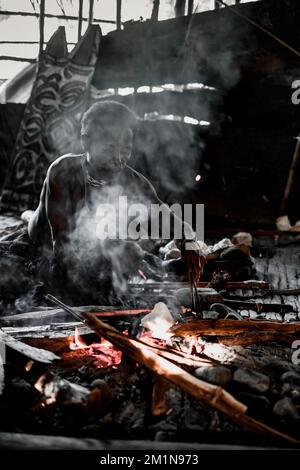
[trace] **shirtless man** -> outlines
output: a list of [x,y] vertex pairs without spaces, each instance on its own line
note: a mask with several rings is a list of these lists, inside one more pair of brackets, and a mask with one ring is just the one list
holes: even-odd
[[[84,153],[79,155],[69,154],[63,156],[54,161],[49,168],[41,192],[39,204],[30,221],[28,231],[31,241],[48,249],[53,254],[56,264],[63,266],[67,246],[76,227],[78,215],[87,208],[92,208],[94,200],[108,193],[109,188],[118,187],[121,195],[128,197],[128,201],[159,204],[163,204],[149,180],[128,165],[132,153],[134,133],[138,120],[135,114],[126,106],[114,101],[101,101],[92,105],[83,117],[81,125],[81,136]],[[143,256],[143,252],[136,243],[132,242],[129,249],[124,241],[126,247],[125,252],[130,251],[130,256],[123,260],[125,267],[125,271],[130,271],[128,264],[134,266]],[[190,226],[183,222],[183,238],[187,240],[193,240],[195,236]],[[102,257],[103,270],[107,271],[108,265],[104,262]],[[177,217],[171,212],[171,217]],[[124,250],[118,254],[124,255]],[[118,239],[115,243],[123,241]]]

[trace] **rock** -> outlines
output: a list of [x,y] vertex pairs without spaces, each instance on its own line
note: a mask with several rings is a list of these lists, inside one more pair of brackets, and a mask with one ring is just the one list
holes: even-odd
[[281,377],[281,381],[284,382],[300,385],[300,374],[297,373],[293,371],[286,371],[288,372],[283,373]]
[[289,396],[295,404],[299,405],[300,401],[300,387],[299,385],[295,385],[291,383],[284,383],[281,390],[281,396]]
[[297,420],[299,416],[298,415],[297,409],[290,397],[285,397],[276,402],[273,408],[273,413],[282,418],[289,420]]
[[250,247],[252,246],[253,238],[251,234],[247,232],[239,232],[232,237],[232,241],[235,245],[239,245],[242,244],[247,246]]
[[175,432],[171,432],[159,431],[155,434],[154,441],[170,442],[174,441],[176,437],[176,433]]
[[298,320],[298,316],[297,313],[291,312],[290,313],[286,313],[284,316],[284,321],[287,322],[293,322]]
[[224,366],[217,366],[215,367],[201,367],[195,370],[195,376],[203,380],[216,385],[224,386],[229,382],[231,381],[232,377],[232,375],[231,370]]
[[202,432],[207,429],[209,422],[207,418],[204,414],[199,411],[192,408],[193,407],[188,407],[185,412],[184,423],[186,429],[190,431],[197,432]]
[[211,310],[213,311],[203,311],[202,314],[204,320],[217,320],[219,317],[219,313],[215,311]]
[[249,313],[250,319],[254,320],[257,319],[258,314],[257,312],[253,310],[249,310]]
[[91,387],[96,388],[103,389],[107,389],[108,387],[108,386],[105,380],[98,378],[91,382]]
[[234,373],[233,380],[238,383],[260,393],[264,393],[269,390],[270,384],[270,380],[268,376],[259,372],[250,369],[242,368],[238,368]]
[[248,310],[242,310],[241,309],[240,314],[243,318],[248,318],[250,315]]
[[268,414],[271,410],[271,406],[270,402],[267,397],[259,395],[252,394],[246,393],[241,393],[238,395],[238,399],[243,403],[248,406],[249,410],[250,413],[256,415],[256,416],[260,414],[260,413],[264,414]]
[[281,321],[283,320],[281,315],[279,313],[273,312],[267,312],[265,317],[267,321]]
[[289,219],[288,216],[284,215],[285,216],[281,216],[276,219],[276,225],[278,230],[283,231],[289,231],[291,228],[291,224]]

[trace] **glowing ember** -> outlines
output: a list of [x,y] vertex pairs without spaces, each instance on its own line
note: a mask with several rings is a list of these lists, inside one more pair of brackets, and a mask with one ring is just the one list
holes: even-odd
[[195,178],[195,179],[198,183],[201,179],[201,175],[199,174],[197,174]]
[[139,275],[145,280],[147,280],[147,278],[143,272],[142,270],[138,270]]
[[102,338],[99,343],[93,343],[88,346],[80,336],[77,328],[76,327],[74,337],[71,341],[69,346],[71,350],[87,350],[87,353],[94,357],[95,361],[94,363],[96,367],[101,368],[107,367],[112,366],[110,367],[116,368],[120,364],[122,357],[122,352],[118,350],[108,341]]

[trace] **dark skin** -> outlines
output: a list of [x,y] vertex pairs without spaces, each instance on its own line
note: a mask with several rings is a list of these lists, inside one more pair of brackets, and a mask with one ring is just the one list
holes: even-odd
[[[83,146],[87,156],[87,170],[90,177],[97,181],[101,181],[109,184],[113,184],[115,179],[122,173],[129,161],[132,153],[133,143],[133,131],[129,128],[120,131],[119,127],[112,125],[107,128],[101,128],[91,135],[83,136],[82,140]],[[70,214],[70,206],[74,202],[64,192],[65,178],[69,178],[68,167],[65,175],[62,171],[62,167],[54,164],[49,174],[48,181],[48,188],[50,191],[50,197],[47,202],[47,212],[52,224],[51,226],[54,251],[58,254],[66,240],[65,235],[72,230],[67,214]],[[44,222],[39,220],[44,212],[38,209],[29,224],[29,235],[32,240],[44,236],[44,227],[48,226],[47,221]],[[184,256],[197,266],[200,264],[200,258],[195,250],[189,257],[187,252]],[[134,242],[129,241],[125,243],[135,244],[137,248],[138,258],[142,255],[140,247]],[[193,232],[188,225],[187,230],[189,240],[193,238]],[[148,182],[152,189],[159,203],[164,204],[158,198],[152,185]],[[178,239],[177,244],[180,248],[183,242]],[[196,268],[197,278],[199,269]]]

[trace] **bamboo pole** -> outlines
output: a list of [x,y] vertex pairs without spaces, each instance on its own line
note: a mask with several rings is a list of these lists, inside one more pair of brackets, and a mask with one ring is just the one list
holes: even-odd
[[[28,12],[19,12],[15,11],[1,10],[0,15],[7,16],[17,16],[34,17],[39,18],[39,14],[38,13]],[[70,20],[78,21],[78,16],[66,15],[58,15],[45,13],[47,14],[43,15],[47,18],[57,19]],[[115,24],[115,20],[108,20],[104,19],[94,18],[93,20],[94,24],[95,22],[100,23]],[[88,21],[88,17],[83,17],[82,20],[84,21]]]
[[44,31],[45,11],[45,0],[40,0],[40,6],[39,25],[40,38],[39,41],[39,63],[42,59],[44,42]]
[[153,7],[151,16],[151,20],[154,21],[158,21],[159,12],[160,0],[153,0]]
[[78,41],[80,40],[82,31],[82,27],[83,11],[83,0],[79,0],[79,4],[78,19]]
[[300,157],[300,134],[297,138],[297,141],[293,156],[291,165],[288,176],[283,198],[281,204],[281,214],[283,215],[286,210],[288,201],[294,181],[296,168],[297,168]]
[[121,14],[122,4],[122,0],[116,0],[116,26],[117,30],[121,30]]
[[194,0],[189,0],[188,3],[188,15],[192,15],[194,11]]
[[35,63],[36,61],[36,59],[30,58],[26,58],[11,56],[0,56],[0,60],[4,60],[20,62],[24,62]]
[[93,23],[94,11],[94,0],[89,0],[89,17],[88,21],[89,25]]
[[176,0],[175,9],[175,18],[180,17],[185,15],[185,12],[186,0]]

